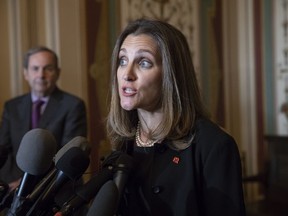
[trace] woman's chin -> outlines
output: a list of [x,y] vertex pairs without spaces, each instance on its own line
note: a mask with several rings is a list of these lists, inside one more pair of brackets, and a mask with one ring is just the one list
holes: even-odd
[[124,110],[129,111],[133,110],[134,109],[136,108],[130,104],[121,104],[121,106]]

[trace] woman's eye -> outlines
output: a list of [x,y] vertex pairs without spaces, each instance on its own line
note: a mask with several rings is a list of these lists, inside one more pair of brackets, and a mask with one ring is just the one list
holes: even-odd
[[120,58],[119,62],[119,66],[123,66],[127,65],[127,60],[123,59],[125,58]]
[[141,67],[146,68],[151,68],[152,67],[152,63],[148,62],[150,61],[145,60],[141,60],[139,64]]

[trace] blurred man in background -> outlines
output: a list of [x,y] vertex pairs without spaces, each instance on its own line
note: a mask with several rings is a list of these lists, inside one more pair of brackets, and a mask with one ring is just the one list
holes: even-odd
[[40,128],[49,130],[55,137],[59,149],[73,138],[77,136],[87,137],[87,128],[86,109],[83,100],[59,89],[56,84],[60,74],[60,69],[58,63],[58,58],[55,52],[46,47],[41,46],[30,49],[25,55],[23,63],[24,71],[24,76],[30,87],[30,92],[7,101],[4,106],[0,130],[0,166],[2,165],[0,172],[0,180],[9,184],[10,191],[14,189],[19,185],[23,173],[18,167],[16,163],[16,156],[21,140],[25,133],[34,128]]

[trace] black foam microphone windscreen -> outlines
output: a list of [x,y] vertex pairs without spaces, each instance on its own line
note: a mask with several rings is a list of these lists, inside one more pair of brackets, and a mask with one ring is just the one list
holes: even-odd
[[[97,175],[92,177],[90,180],[80,187],[76,189],[76,194],[69,199],[55,215],[60,215],[65,216],[69,215],[86,203],[90,202],[94,198],[105,183],[113,179],[114,172],[121,169],[117,175],[118,180],[116,185],[118,191],[122,190],[122,185],[124,188],[124,184],[126,181],[126,168],[130,169],[131,165],[131,160],[126,160],[127,157],[131,157],[122,152],[114,152],[108,157],[107,161],[108,161],[102,169]],[[118,200],[121,199],[117,195]],[[119,189],[117,186],[119,182]],[[124,159],[120,158],[124,157]],[[124,164],[127,162],[128,164]]]
[[110,180],[103,185],[94,199],[88,211],[87,216],[113,216],[115,213],[117,209],[118,195],[119,197],[118,189],[114,182],[115,181]]
[[62,172],[71,180],[75,180],[81,176],[89,166],[90,160],[87,154],[77,147],[72,147],[60,158],[56,161],[55,159],[55,165],[58,170]]
[[58,161],[70,148],[77,147],[82,150],[82,151],[88,155],[90,154],[90,151],[91,149],[87,139],[86,138],[81,136],[76,136],[78,137],[75,137],[66,144],[59,150],[55,156],[55,165]]
[[119,196],[121,197],[122,192],[124,188],[130,173],[133,167],[133,158],[127,154],[123,154],[117,161],[117,165],[113,180],[114,180],[115,183],[119,191]]
[[22,171],[27,173],[31,175],[42,175],[46,173],[51,166],[53,161],[53,158],[56,152],[57,148],[57,144],[55,139],[53,135],[48,130],[37,128],[38,129],[33,129],[27,132],[23,137],[20,144],[16,157],[16,161],[18,166]]

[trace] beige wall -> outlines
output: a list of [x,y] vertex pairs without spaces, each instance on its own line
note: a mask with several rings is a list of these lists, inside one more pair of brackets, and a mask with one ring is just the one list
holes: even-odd
[[1,72],[0,79],[0,110],[2,114],[2,110],[4,101],[11,97],[10,82],[11,82],[10,77],[10,66],[9,62],[10,58],[9,57],[10,53],[8,39],[9,34],[8,33],[8,14],[7,5],[8,7],[7,1],[0,1],[0,27],[1,25],[0,32],[1,37],[0,42],[0,74]]
[[61,60],[61,65],[62,71],[60,83],[62,88],[77,95],[82,98],[87,102],[87,80],[86,51],[85,29],[84,8],[84,1],[74,0],[63,0],[59,1],[58,10],[59,18],[58,22],[59,28],[59,49]]

